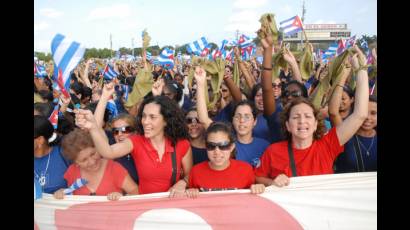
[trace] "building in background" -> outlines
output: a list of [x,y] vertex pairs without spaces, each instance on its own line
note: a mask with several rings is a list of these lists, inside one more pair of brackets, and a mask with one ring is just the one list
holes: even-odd
[[[335,42],[340,39],[348,39],[351,35],[351,31],[347,28],[347,24],[305,24],[304,27],[307,36],[310,43],[312,43],[315,49],[320,49],[324,50],[328,48],[330,44]],[[294,49],[300,49],[302,36],[303,34],[303,39],[305,39],[303,32],[303,30],[291,36],[285,36],[283,40],[290,43]]]

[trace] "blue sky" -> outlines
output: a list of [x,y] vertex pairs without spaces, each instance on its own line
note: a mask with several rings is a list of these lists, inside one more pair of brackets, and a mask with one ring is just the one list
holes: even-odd
[[[218,44],[224,39],[233,39],[237,29],[242,33],[255,37],[255,31],[260,27],[259,18],[263,13],[274,13],[277,25],[281,21],[289,18],[297,14],[301,17],[302,7],[302,0],[187,0],[114,0],[34,0],[34,45],[35,51],[50,52],[51,41],[55,34],[60,33],[83,44],[88,48],[110,48],[109,34],[112,33],[113,49],[117,51],[121,46],[131,48],[134,37],[134,47],[142,47],[141,31],[146,28],[152,39],[149,45],[182,45],[204,36],[210,41]],[[305,23],[346,23],[353,35],[377,35],[377,0],[305,0],[306,11]]]

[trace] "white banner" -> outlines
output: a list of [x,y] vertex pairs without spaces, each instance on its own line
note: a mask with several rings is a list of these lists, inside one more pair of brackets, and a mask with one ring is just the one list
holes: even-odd
[[327,229],[377,229],[377,173],[372,171],[367,173],[357,173],[326,175],[291,178],[289,186],[281,188],[271,186],[261,195],[250,194],[248,190],[243,190],[201,193],[197,199],[181,198],[167,199],[168,193],[162,193],[123,197],[118,201],[107,201],[106,196],[66,196],[64,200],[57,200],[48,194],[43,194],[43,198],[34,202],[34,209],[35,229],[160,229],[258,229],[310,229],[314,230]]

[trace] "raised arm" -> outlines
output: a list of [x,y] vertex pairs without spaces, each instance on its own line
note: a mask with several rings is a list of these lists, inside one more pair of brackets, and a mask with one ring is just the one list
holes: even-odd
[[350,65],[349,63],[347,67],[345,63],[343,70],[340,82],[337,84],[334,90],[330,100],[329,103],[329,117],[333,127],[335,127],[344,121],[343,120],[339,110],[342,98],[343,90],[343,88],[345,84],[351,70]]
[[97,123],[98,127],[103,127],[103,121],[107,103],[108,103],[108,101],[113,94],[115,90],[114,89],[114,82],[112,81],[109,83],[104,85],[100,99],[98,102],[96,109],[94,113],[94,116]]
[[300,72],[298,64],[295,57],[294,56],[289,50],[285,48],[284,53],[284,58],[288,63],[291,67],[292,71],[292,77],[293,79],[298,81],[302,83],[301,73]]
[[99,154],[105,158],[112,159],[118,158],[124,156],[129,153],[133,150],[133,145],[129,137],[122,142],[117,143],[110,146],[108,142],[108,139],[103,129],[97,125],[97,123],[91,111],[89,110],[84,110],[80,109],[74,111],[76,115],[75,120],[76,125],[82,129],[88,130],[93,140],[96,149]]
[[82,75],[80,75],[84,82],[87,87],[92,88],[92,85],[88,77],[89,66],[92,62],[92,59],[90,59],[86,62],[84,70]]
[[355,96],[354,109],[353,113],[348,117],[340,124],[336,128],[337,135],[341,146],[344,144],[355,134],[367,117],[368,113],[369,89],[368,81],[367,66],[359,66],[359,58],[361,59],[361,63],[366,63],[366,58],[357,46],[356,44],[354,47],[357,53],[352,56],[351,63],[353,68],[356,73],[357,70],[357,80]]
[[253,87],[256,83],[253,76],[251,76],[251,74],[245,64],[241,59],[239,53],[239,49],[238,47],[234,47],[235,60],[237,60],[239,65],[239,67],[243,74],[244,74],[245,80],[250,89],[254,88]]
[[276,107],[274,94],[272,86],[272,55],[273,41],[272,36],[271,34],[267,34],[265,38],[261,39],[261,42],[264,49],[263,53],[262,74],[261,83],[262,87],[263,97],[264,115],[268,116],[272,115],[275,111]]
[[195,79],[197,84],[197,91],[196,95],[197,99],[197,106],[198,116],[200,121],[204,126],[206,130],[212,122],[213,121],[209,118],[206,103],[206,85],[206,74],[205,70],[201,67],[196,67],[194,74]]

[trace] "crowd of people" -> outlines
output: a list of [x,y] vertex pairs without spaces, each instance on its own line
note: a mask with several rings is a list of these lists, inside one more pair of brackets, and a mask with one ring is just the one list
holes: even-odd
[[[239,48],[235,48],[236,71],[233,62],[225,61],[222,81],[216,91],[208,73],[201,65],[175,60],[174,68],[169,69],[149,63],[144,56],[141,61],[130,62],[116,61],[113,67],[119,74],[115,80],[104,80],[99,59],[89,59],[81,62],[71,74],[69,98],[53,87],[52,76],[34,76],[34,181],[41,186],[43,192],[53,194],[56,199],[64,199],[64,190],[80,178],[86,179],[89,183],[74,191],[74,195],[104,195],[110,200],[118,200],[121,196],[162,192],[169,192],[170,197],[198,197],[201,192],[222,190],[249,189],[255,194],[263,193],[266,186],[288,186],[291,177],[338,173],[377,171],[377,97],[370,94],[368,68],[365,55],[358,46],[354,45],[348,58],[332,69],[340,69],[340,76],[333,79],[319,107],[311,101],[313,96],[319,90],[322,79],[327,78],[332,61],[328,64],[318,60],[309,80],[303,79],[298,64],[300,60],[288,51],[283,55],[288,67],[281,68],[278,76],[272,67],[274,42],[271,34],[267,33],[261,41],[263,52],[263,63],[257,63],[255,57],[248,61],[241,60]],[[59,111],[57,128],[48,120],[57,104]],[[241,80],[236,83],[233,74],[238,74]],[[115,103],[113,110],[111,100]]]

